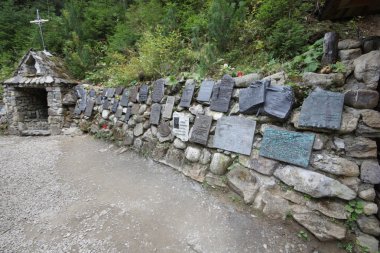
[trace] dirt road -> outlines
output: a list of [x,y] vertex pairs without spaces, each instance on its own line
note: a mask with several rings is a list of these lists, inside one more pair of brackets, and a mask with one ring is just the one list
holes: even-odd
[[80,136],[74,137],[58,136],[40,138],[0,137],[0,252],[168,252],[274,252],[316,252],[323,253],[340,252],[336,247],[336,243],[328,244],[319,242],[309,234],[310,242],[298,238],[297,233],[303,229],[291,221],[274,221],[265,219],[216,192],[205,188],[172,169],[143,158],[130,151],[119,155],[115,152],[117,148],[88,136]]

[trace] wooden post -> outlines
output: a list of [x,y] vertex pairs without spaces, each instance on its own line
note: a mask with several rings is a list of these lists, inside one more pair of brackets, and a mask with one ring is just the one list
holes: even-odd
[[338,45],[339,35],[335,32],[329,32],[325,34],[323,44],[323,49],[322,64],[323,66],[336,63],[338,55]]

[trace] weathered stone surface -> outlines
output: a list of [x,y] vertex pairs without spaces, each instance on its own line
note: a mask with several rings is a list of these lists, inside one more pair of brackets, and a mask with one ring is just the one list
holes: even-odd
[[265,114],[282,120],[287,118],[290,114],[295,100],[293,91],[290,86],[271,86],[267,88],[265,102],[263,107],[263,111]]
[[195,85],[195,81],[191,79],[187,80],[182,94],[181,99],[179,106],[183,107],[184,108],[189,108],[191,104],[193,95],[194,93]]
[[192,162],[198,162],[200,158],[201,154],[201,150],[198,148],[190,146],[188,146],[185,151],[185,155],[186,159]]
[[185,151],[174,148],[170,148],[167,152],[166,156],[165,157],[165,163],[170,166],[176,169],[181,171],[182,170],[182,166],[185,158],[184,152]]
[[210,107],[211,110],[219,112],[227,112],[229,108],[230,102],[232,96],[233,88],[235,83],[234,79],[230,76],[228,75],[224,75],[220,83],[215,85],[213,90]]
[[380,235],[380,224],[378,219],[374,216],[363,216],[365,215],[361,216],[357,219],[357,223],[361,231],[367,234],[378,236]]
[[148,97],[149,93],[149,87],[146,85],[142,85],[139,90],[139,101],[140,103],[144,103],[147,102]]
[[336,87],[340,87],[344,85],[345,79],[344,75],[341,73],[321,74],[311,72],[307,72],[303,74],[303,82],[308,85],[315,87],[325,88]]
[[363,161],[362,165],[361,166],[361,170],[360,177],[363,182],[373,184],[379,184],[380,182],[380,166],[377,160],[370,160],[366,161]]
[[183,166],[182,172],[184,175],[189,177],[196,181],[200,182],[200,183],[204,182],[206,175],[208,166],[207,168],[207,166],[196,163],[197,164],[189,164],[185,163]]
[[211,128],[212,118],[211,116],[201,115],[197,115],[195,119],[195,121],[190,138],[190,141],[196,143],[204,145],[207,145],[208,138],[210,129]]
[[177,138],[176,138],[173,143],[173,146],[178,149],[186,149],[187,146],[186,143],[185,143],[179,139]]
[[357,192],[359,188],[359,183],[360,185],[361,181],[358,177],[339,177],[337,180],[348,187],[356,192]]
[[370,202],[365,202],[363,208],[363,213],[366,215],[372,215],[377,214],[378,210],[378,206],[374,203]]
[[[360,234],[360,235],[356,237],[356,243],[361,246],[363,247],[367,247],[369,251],[367,252],[372,253],[378,253],[379,243],[379,241],[375,238],[369,235],[365,234]],[[357,252],[363,251],[359,248]]]
[[212,158],[212,160],[210,166],[210,171],[215,174],[218,175],[223,175],[226,173],[227,169],[230,165],[232,163],[232,159],[228,156],[220,153],[215,153]]
[[263,77],[259,74],[255,73],[250,73],[252,74],[248,74],[241,77],[235,77],[234,79],[235,83],[235,87],[247,87],[254,81],[260,80]]
[[288,78],[286,73],[284,72],[286,71],[282,71],[271,75],[264,78],[262,79],[265,80],[270,80],[271,85],[285,85],[285,83],[287,79]]
[[363,122],[368,126],[371,127],[376,128],[380,128],[380,112],[373,110],[363,110],[359,113],[361,113]]
[[69,92],[65,94],[62,100],[62,104],[65,105],[75,105],[78,98],[74,91],[69,91]]
[[227,188],[227,184],[225,178],[221,176],[216,175],[212,173],[207,173],[205,177],[205,182],[206,180],[207,184],[214,188],[218,188],[225,189]]
[[157,144],[152,152],[152,157],[154,161],[162,161],[165,157],[167,151],[169,147],[168,145],[162,144]]
[[313,146],[313,150],[319,150],[317,151],[323,150],[324,146],[328,139],[327,136],[321,134],[317,134],[316,133],[314,142]]
[[362,81],[366,84],[369,89],[371,89],[375,90],[377,87],[379,82],[380,74],[380,50],[375,50],[377,51],[372,51],[366,54],[365,54],[354,60],[354,68],[355,66],[354,73],[355,77],[358,81]]
[[311,164],[313,167],[326,172],[336,175],[341,175],[350,177],[353,176],[359,176],[360,172],[359,171],[359,166],[355,163],[346,159],[336,156],[330,155],[325,153],[323,154],[319,154],[313,155],[312,159],[311,160]]
[[205,115],[210,116],[214,119],[212,120],[218,120],[223,117],[224,114],[221,112],[217,112],[211,111],[209,107],[206,107],[205,110]]
[[135,103],[137,102],[137,98],[139,89],[139,86],[134,86],[130,88],[129,91],[129,95],[128,99],[132,102]]
[[259,188],[259,186],[256,181],[256,178],[251,174],[249,170],[238,164],[234,164],[229,170],[230,170],[227,174],[227,182],[230,187],[237,193],[241,196],[243,197],[245,203],[248,204],[252,203],[254,200]]
[[347,219],[348,215],[348,213],[345,209],[346,204],[342,201],[332,200],[309,200],[311,201],[306,201],[306,206],[312,210],[316,210],[329,217],[337,219]]
[[211,80],[204,80],[201,84],[201,86],[198,93],[197,101],[202,102],[209,102],[211,97],[213,88],[215,83],[215,81]]
[[143,123],[140,123],[136,124],[136,125],[134,129],[134,136],[140,136],[142,135],[144,131],[143,127]]
[[360,89],[358,90],[349,90],[345,92],[345,105],[346,105],[359,109],[372,109],[374,108],[378,105],[379,101],[379,94],[377,91]]
[[339,41],[338,44],[338,49],[341,50],[352,49],[356,48],[360,48],[361,44],[359,40],[350,39],[346,39],[346,40]]
[[290,212],[291,208],[288,201],[280,197],[273,194],[271,194],[267,191],[265,191],[263,195],[262,201],[265,205],[263,208],[263,213],[268,217],[272,219],[281,219],[279,218],[285,219],[287,214]]
[[133,144],[134,138],[134,134],[132,130],[127,130],[125,134],[124,145],[129,146],[131,146]]
[[373,128],[369,127],[363,123],[359,123],[357,128],[355,132],[356,135],[358,136],[372,138],[380,138],[380,128]]
[[340,240],[344,239],[346,236],[346,227],[338,223],[334,223],[327,218],[323,216],[310,212],[312,213],[298,214],[293,214],[293,218],[299,223],[307,229],[321,241]]
[[351,200],[356,197],[356,193],[352,190],[346,186],[342,184],[336,180],[328,177],[322,174],[311,171],[297,167],[291,166],[286,166],[283,168],[278,168],[274,173],[275,176],[282,181],[287,184],[294,187],[294,189],[301,192],[306,193],[316,198],[325,197],[336,197],[341,198],[347,200]]
[[347,112],[343,112],[342,116],[341,125],[338,131],[339,134],[345,134],[352,133],[357,127],[359,121],[360,115],[358,114]]
[[370,201],[374,201],[376,196],[376,193],[373,187],[372,188],[360,190],[358,194],[360,198],[362,198],[364,200]]
[[142,142],[141,138],[135,138],[134,140],[133,147],[136,151],[140,151],[141,148],[143,144],[143,140]]
[[203,148],[201,154],[199,161],[199,163],[203,164],[204,165],[209,164],[211,162],[212,154],[207,150],[209,149]]
[[257,113],[257,110],[262,106],[265,101],[265,96],[267,87],[270,85],[270,81],[254,81],[248,88],[242,89],[240,90],[239,97],[239,111],[242,113],[246,114]]
[[203,115],[205,112],[202,105],[200,104],[195,104],[189,108],[190,113],[194,115]]
[[376,142],[366,138],[362,137],[356,137],[356,138],[349,136],[348,136],[344,138],[344,139],[346,154],[348,156],[358,158],[376,158],[377,156],[377,147]]
[[257,150],[253,150],[251,155],[250,157],[241,155],[239,155],[239,163],[246,167],[254,170],[262,174],[271,176],[279,165],[280,163],[277,161],[269,159],[259,156],[259,151]]
[[339,53],[339,57],[341,61],[353,60],[361,56],[361,52],[362,53],[360,48],[356,48],[354,49],[340,50]]

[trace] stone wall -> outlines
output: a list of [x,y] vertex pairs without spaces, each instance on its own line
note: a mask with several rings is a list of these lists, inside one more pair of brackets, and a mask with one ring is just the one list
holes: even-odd
[[[152,98],[153,83],[148,83],[150,91],[146,102],[140,102],[138,93],[133,89],[105,89],[83,85],[77,88],[80,95],[85,87],[87,91],[77,103],[75,121],[82,130],[103,138],[111,139],[127,149],[132,149],[160,163],[166,164],[199,182],[221,189],[229,189],[240,195],[245,203],[273,218],[285,218],[290,216],[322,241],[333,240],[353,240],[358,244],[369,248],[369,252],[378,252],[378,237],[380,233],[378,206],[379,198],[377,187],[380,182],[380,167],[378,161],[377,141],[380,136],[380,113],[376,110],[379,100],[378,87],[380,71],[380,51],[373,51],[362,55],[359,41],[348,40],[339,42],[339,57],[346,67],[346,73],[332,73],[328,70],[324,70],[324,74],[314,73],[305,73],[299,86],[329,90],[343,94],[341,123],[338,129],[300,126],[301,107],[293,109],[290,116],[283,119],[271,115],[270,110],[264,115],[260,113],[248,115],[240,113],[239,104],[242,94],[252,81],[262,79],[260,75],[253,74],[232,80],[234,85],[228,109],[226,113],[210,110],[210,103],[201,103],[196,100],[200,84],[196,84],[194,96],[192,92],[194,81],[181,82],[171,87],[162,79],[156,81],[155,85],[163,83],[165,87],[164,96],[154,93]],[[275,154],[291,160],[287,162],[266,158],[261,153],[265,135],[270,130],[291,135],[300,134],[300,141],[295,140],[288,145],[289,154]],[[256,123],[246,131],[245,121],[241,124],[242,129],[226,130],[223,134],[234,136],[229,145],[224,149],[216,148],[218,127],[222,118],[231,121],[231,126],[237,128],[234,122],[243,118]],[[293,166],[298,162],[292,160],[291,153],[303,148],[307,149],[306,134],[314,133],[310,159],[305,167]],[[212,120],[209,127],[206,118],[201,127],[205,129],[209,128],[209,136],[200,135],[197,141],[192,138],[196,122],[201,115],[209,116]],[[328,124],[335,120],[335,114],[324,115],[328,109],[323,103],[311,108],[315,115],[329,119]],[[278,73],[263,79],[271,81],[272,85],[285,85],[286,73]],[[239,152],[226,151],[232,150],[237,146],[245,150],[250,134],[254,131],[253,145],[248,155],[244,155],[245,151]],[[174,130],[183,123],[183,132],[189,119],[189,141],[184,132],[179,133]],[[173,122],[173,115],[179,112],[181,116],[179,122]],[[189,109],[180,106],[190,102],[184,98],[189,95],[191,99]],[[225,76],[222,81],[231,81],[231,77]],[[174,98],[173,114],[170,102]],[[333,109],[339,111],[339,106]],[[300,145],[305,140],[305,146]]]

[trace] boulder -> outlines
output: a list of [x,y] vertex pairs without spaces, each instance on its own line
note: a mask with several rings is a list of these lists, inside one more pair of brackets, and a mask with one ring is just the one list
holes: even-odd
[[362,249],[364,247],[368,249],[367,253],[378,253],[379,241],[375,238],[372,236],[365,234],[359,234],[356,238],[356,243],[358,246],[356,247],[358,247],[356,252],[363,252]]
[[376,142],[366,138],[362,137],[356,137],[346,136],[348,137],[344,137],[345,148],[347,157],[348,156],[358,158],[376,158],[377,156],[377,147]]
[[370,201],[374,201],[376,196],[376,193],[373,187],[372,188],[360,190],[358,194],[360,198],[364,199],[362,200]]
[[352,49],[356,48],[360,48],[361,44],[362,43],[358,40],[350,39],[345,39],[347,40],[342,40],[338,42],[338,49],[341,50]]
[[334,87],[339,87],[343,86],[345,82],[345,78],[343,74],[341,73],[321,74],[311,72],[307,72],[303,74],[303,82],[308,85],[315,87],[325,88]]
[[184,175],[189,177],[196,181],[203,183],[204,182],[208,167],[208,166],[203,165],[199,164],[193,164],[195,163],[189,164],[186,163],[183,165],[182,172]]
[[192,162],[198,162],[201,155],[201,151],[200,149],[196,147],[188,146],[185,151],[185,155],[186,159]]
[[186,143],[177,138],[176,138],[173,143],[174,147],[180,149],[186,149],[187,146]]
[[321,241],[340,240],[345,239],[346,235],[346,227],[340,223],[336,223],[332,221],[328,218],[324,216],[311,212],[309,213],[305,213],[293,214],[294,219],[308,230]]
[[199,163],[203,164],[204,165],[209,164],[211,161],[212,154],[207,150],[209,149],[203,148],[201,154],[199,161]]
[[377,160],[368,160],[363,162],[361,166],[361,172],[360,177],[363,182],[373,184],[380,184],[380,166]]
[[336,156],[330,155],[325,153],[323,154],[314,154],[311,160],[311,164],[313,167],[318,169],[335,175],[339,175],[351,177],[359,176],[360,172],[359,171],[359,166],[355,163],[346,159]]
[[380,235],[380,224],[378,219],[374,216],[363,216],[365,215],[361,216],[357,219],[357,223],[361,231],[367,234],[378,236]]
[[363,110],[359,113],[361,113],[363,122],[368,126],[374,128],[380,128],[380,112],[373,110]]
[[180,171],[182,170],[182,167],[185,157],[184,151],[174,148],[170,148],[167,152],[166,154],[164,163],[171,167],[176,169]]
[[216,188],[226,189],[227,188],[226,179],[224,177],[216,175],[212,173],[207,173],[205,177],[205,180],[211,187]]
[[288,165],[283,168],[278,168],[273,175],[288,185],[293,186],[295,190],[308,194],[315,198],[328,197],[336,197],[347,200],[351,200],[356,197],[356,193],[345,185],[336,180],[319,173],[297,167]]
[[345,92],[345,99],[344,101],[345,105],[353,107],[359,109],[371,109],[375,108],[378,104],[379,100],[379,94],[377,91],[360,89],[358,90],[349,90]]
[[217,120],[224,116],[225,115],[221,112],[219,112],[211,111],[209,107],[206,107],[205,110],[205,115],[210,116],[214,119],[212,120]]
[[365,202],[363,208],[363,213],[366,215],[372,215],[377,214],[378,210],[378,206],[374,203],[370,202]]
[[247,87],[254,81],[260,80],[263,77],[259,74],[255,73],[250,73],[252,74],[248,74],[241,77],[237,77],[233,78],[235,82],[235,87],[244,88],[242,87]]
[[256,181],[257,181],[255,177],[251,174],[249,170],[238,164],[235,164],[231,166],[230,170],[227,174],[227,182],[228,184],[231,188],[233,190],[241,196],[243,197],[245,204],[249,204],[253,202],[258,191],[259,187]]
[[360,48],[354,48],[356,49],[352,49],[340,50],[338,54],[341,61],[344,61],[353,60],[361,56],[361,52],[362,53]]
[[343,134],[352,133],[357,127],[360,116],[360,114],[354,113],[348,112],[350,111],[345,110],[342,115],[342,119],[340,129],[337,131],[341,134]]
[[285,85],[285,81],[287,80],[287,76],[285,72],[283,71],[270,75],[262,79],[265,80],[269,80],[272,82],[269,84],[274,85]]
[[210,171],[215,174],[218,175],[223,175],[226,173],[227,169],[230,165],[232,163],[232,159],[228,156],[220,153],[215,153],[212,158],[212,160],[210,166]]
[[372,51],[366,54],[365,54],[354,60],[354,74],[355,78],[359,81],[363,81],[367,86],[370,89],[376,90],[377,87],[379,82],[380,74],[380,50],[375,50],[377,51]]
[[280,163],[277,161],[269,159],[259,156],[259,151],[257,150],[253,150],[251,155],[250,157],[242,155],[239,155],[239,163],[246,167],[250,169],[252,169],[262,174],[271,176],[279,165]]

